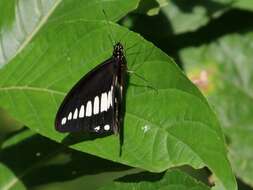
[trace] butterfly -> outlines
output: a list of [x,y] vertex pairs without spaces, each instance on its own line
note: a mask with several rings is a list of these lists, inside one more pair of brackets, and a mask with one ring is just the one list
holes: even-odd
[[118,134],[122,125],[124,100],[126,83],[127,63],[124,54],[124,49],[122,44],[118,42],[113,46],[113,53],[111,57],[93,69],[81,79],[74,86],[68,93],[60,106],[55,119],[55,129],[60,132],[73,132],[84,131],[89,133],[102,134]]

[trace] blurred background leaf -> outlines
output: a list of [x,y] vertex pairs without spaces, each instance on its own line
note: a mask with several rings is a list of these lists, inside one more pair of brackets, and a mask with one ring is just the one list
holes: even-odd
[[[140,34],[160,48],[169,55],[173,57],[179,66],[183,67],[181,60],[179,57],[179,52],[182,48],[201,45],[202,44],[209,43],[217,38],[230,33],[243,31],[252,28],[252,12],[235,9],[237,1],[226,0],[222,1],[200,1],[184,4],[188,11],[188,15],[181,11],[180,6],[182,1],[180,0],[169,1],[165,0],[149,0],[147,4],[146,1],[140,1],[148,8],[143,8],[143,5],[138,8],[135,12],[128,15],[122,19],[120,23],[125,26]],[[167,11],[167,15],[174,11],[179,10],[178,17],[172,18],[165,15],[162,10],[169,10],[171,6],[168,3],[172,4],[176,7],[171,11]],[[157,14],[150,16],[143,14],[154,7],[160,7],[158,2],[160,2],[162,8]],[[184,28],[186,24],[194,28],[194,31],[186,30],[180,33],[174,33],[178,30],[176,25],[177,23],[181,28]],[[191,15],[191,7],[194,9],[194,7],[201,7],[203,14],[197,13]],[[211,13],[216,16],[210,16],[206,13]],[[176,18],[177,22],[173,20]],[[210,4],[213,6],[208,6]],[[173,24],[174,21],[176,24]]]
[[181,56],[189,77],[193,80],[206,95],[216,111],[222,123],[223,129],[228,139],[229,151],[230,159],[237,176],[249,184],[252,185],[253,155],[252,147],[253,139],[252,131],[253,129],[253,120],[252,116],[253,112],[253,84],[253,67],[252,63],[253,55],[253,32],[245,32],[240,34],[231,34],[216,40],[215,42],[195,48],[187,48],[181,51]]
[[228,0],[224,2],[205,0],[199,0],[190,2],[186,0],[169,0],[165,3],[164,1],[160,1],[160,5],[162,5],[159,14],[160,14],[166,18],[170,23],[173,35],[174,34],[179,34],[187,32],[191,32],[194,31],[208,23],[211,20],[218,17],[223,14],[223,13],[229,9],[231,1],[229,0]]
[[22,190],[26,190],[26,188],[20,179],[7,167],[4,164],[0,163],[0,189],[5,190],[11,189]]
[[237,1],[233,1],[233,5],[234,7],[246,10],[253,11],[253,5],[251,0],[235,0]]
[[18,122],[10,116],[7,112],[0,108],[0,150],[2,146],[2,144],[4,141],[8,136],[9,135],[14,132],[19,130],[24,127],[23,126],[22,124]]

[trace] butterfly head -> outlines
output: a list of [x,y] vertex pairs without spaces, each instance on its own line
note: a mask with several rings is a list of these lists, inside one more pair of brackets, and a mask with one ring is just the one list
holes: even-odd
[[119,41],[118,43],[114,45],[113,56],[114,57],[120,59],[122,59],[124,56],[124,50],[123,46]]

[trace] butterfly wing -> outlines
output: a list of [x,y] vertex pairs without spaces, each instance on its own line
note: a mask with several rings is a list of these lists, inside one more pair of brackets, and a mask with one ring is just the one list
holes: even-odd
[[100,134],[108,134],[113,132],[114,122],[114,113],[115,109],[113,108],[114,104],[114,79],[116,74],[115,61],[113,58],[111,58],[99,65],[82,78],[71,90],[67,95],[61,105],[57,113],[55,121],[55,126],[57,131],[62,132],[70,132],[81,131],[94,132]]

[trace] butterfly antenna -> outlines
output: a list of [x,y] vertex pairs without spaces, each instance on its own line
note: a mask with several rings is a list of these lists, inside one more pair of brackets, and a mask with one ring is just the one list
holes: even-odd
[[[148,61],[148,58],[152,55],[154,48],[154,46],[148,54],[148,56],[146,56],[146,57],[143,61],[136,65],[135,66],[135,70],[134,68],[135,71],[139,69],[137,68],[140,68],[142,64],[143,65],[146,61],[147,59]],[[140,50],[139,53],[141,53]],[[145,51],[144,53],[146,53]]]
[[144,81],[144,82],[149,85],[146,86],[154,90],[158,93],[158,89],[154,87],[155,86],[151,84],[150,81],[149,81],[137,73],[133,71],[127,70],[128,73],[133,74],[137,77]]
[[[119,42],[123,42],[121,41],[127,36],[130,31],[131,30],[128,30],[122,34],[119,39]],[[126,46],[125,45],[125,47],[126,47]]]
[[[125,54],[129,56],[130,55],[136,54],[140,54],[140,50],[141,52],[140,48],[141,49],[140,45],[139,47],[138,50],[139,48],[138,52],[131,53]],[[135,63],[137,59],[137,56],[135,56],[134,60],[131,64],[130,66],[129,64],[130,68],[132,68],[132,67]],[[133,44],[133,45],[128,48],[128,49],[134,47],[135,44]],[[133,70],[135,70],[134,68]]]
[[127,52],[128,50],[133,48],[134,47],[139,43],[137,42],[135,43],[126,49]]
[[110,23],[106,13],[104,9],[102,9],[103,11],[103,13],[105,17],[107,23],[108,29],[109,37],[113,46],[116,44],[114,40],[112,31]]
[[[127,47],[127,42],[125,41],[126,42],[122,42],[124,43],[124,47]],[[124,48],[124,52],[126,56],[126,50]]]

